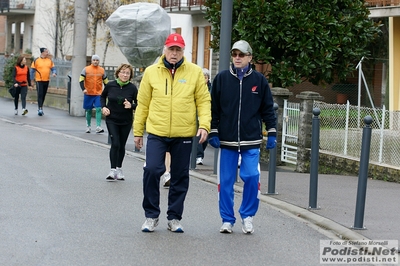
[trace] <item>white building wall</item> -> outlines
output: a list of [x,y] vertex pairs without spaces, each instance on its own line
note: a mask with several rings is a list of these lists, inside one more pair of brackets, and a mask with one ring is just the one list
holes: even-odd
[[44,47],[48,49],[50,53],[54,55],[55,43],[55,11],[56,9],[55,0],[36,0],[35,5],[35,13],[34,17],[33,24],[28,24],[30,29],[33,25],[32,48],[32,53],[34,57],[38,57],[40,54],[40,48]]
[[171,32],[175,32],[175,29],[180,28],[181,28],[181,34],[185,42],[186,48],[185,46],[185,51],[184,55],[189,62],[191,62],[192,58],[192,43],[193,29],[192,18],[190,15],[180,14],[169,14],[169,15],[171,19],[171,26],[172,28]]
[[[24,46],[24,50],[27,48],[31,49],[33,56],[38,57],[40,54],[39,47],[46,47],[54,56],[55,50],[55,8],[56,0],[36,0],[36,8],[34,18],[25,22]],[[202,27],[209,25],[202,14],[193,16],[185,14],[173,14],[169,13],[171,20],[171,32],[175,32],[175,28],[181,28],[181,33],[186,43],[186,47],[184,55],[188,61],[192,60],[192,46],[193,27],[197,26]],[[104,63],[104,65],[111,66],[117,66],[128,61],[116,45],[113,44],[108,47]],[[99,25],[97,35],[96,54],[98,54],[103,62],[104,58],[106,25]],[[68,47],[64,47],[66,54],[72,55],[73,49],[73,43],[71,42],[71,46],[68,51]],[[90,40],[88,37],[87,55],[91,57]],[[202,30],[200,30],[200,37],[199,42],[204,43],[204,34],[201,34]],[[72,29],[69,39],[73,41],[73,31]],[[203,53],[202,45],[199,50],[199,53]],[[202,57],[202,55],[198,54],[198,58]],[[34,32],[30,32],[32,28]]]

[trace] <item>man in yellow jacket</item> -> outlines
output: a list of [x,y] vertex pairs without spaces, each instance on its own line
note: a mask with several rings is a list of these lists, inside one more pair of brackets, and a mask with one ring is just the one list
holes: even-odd
[[[181,233],[184,231],[180,221],[182,217],[184,202],[189,187],[189,165],[192,146],[192,140],[195,135],[199,137],[199,143],[206,141],[210,129],[211,115],[211,98],[204,80],[202,68],[192,63],[188,62],[184,56],[185,43],[181,35],[174,33],[169,35],[165,43],[163,56],[156,63],[145,70],[138,94],[138,104],[135,114],[133,129],[135,146],[139,149],[143,147],[143,139],[144,131],[148,132],[146,150],[146,161],[143,176],[143,187],[144,197],[142,205],[145,212],[146,220],[140,229],[144,232],[153,232],[159,221],[160,207],[160,192],[159,188],[160,178],[165,171],[165,155],[167,151],[171,153],[170,180],[170,186],[168,198],[167,222],[168,230]],[[197,126],[197,114],[199,126]]]

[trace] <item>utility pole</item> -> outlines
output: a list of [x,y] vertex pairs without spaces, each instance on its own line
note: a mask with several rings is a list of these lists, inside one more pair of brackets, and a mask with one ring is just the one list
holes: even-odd
[[229,69],[230,59],[231,37],[232,26],[232,22],[233,2],[230,0],[222,0],[221,15],[220,39],[219,60],[219,71],[225,70]]
[[[221,15],[220,39],[219,60],[219,71],[225,70],[229,69],[230,57],[231,40],[232,22],[233,2],[230,0],[222,0]],[[214,154],[214,168],[213,173],[217,175],[217,164],[219,149],[215,149]]]
[[79,80],[80,74],[82,70],[86,65],[87,37],[87,30],[88,8],[88,0],[79,0],[74,3],[75,12],[74,35],[73,57],[72,59],[71,88],[70,115],[75,116],[84,116],[85,114],[83,107],[83,94],[79,84]]

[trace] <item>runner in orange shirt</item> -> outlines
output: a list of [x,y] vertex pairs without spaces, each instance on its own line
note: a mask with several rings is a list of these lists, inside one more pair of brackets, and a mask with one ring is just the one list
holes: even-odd
[[103,83],[105,86],[108,82],[108,79],[104,69],[99,65],[100,61],[100,57],[97,55],[93,55],[91,65],[87,66],[82,70],[79,81],[80,82],[80,86],[84,94],[83,108],[85,109],[86,115],[86,124],[87,126],[86,133],[91,133],[91,127],[92,109],[95,108],[96,112],[96,133],[103,133],[104,131],[101,127],[102,114],[101,111],[100,95],[102,94],[103,88]]
[[40,48],[41,55],[32,62],[31,67],[31,79],[36,81],[37,96],[38,106],[38,115],[43,116],[44,114],[43,109],[43,105],[48,88],[50,79],[50,73],[55,78],[57,74],[56,69],[53,62],[49,57],[49,53],[47,48]]

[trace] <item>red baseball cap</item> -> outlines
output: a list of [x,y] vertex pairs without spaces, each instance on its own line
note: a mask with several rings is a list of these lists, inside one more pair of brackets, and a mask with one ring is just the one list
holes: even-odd
[[181,48],[183,48],[185,47],[185,43],[181,35],[176,33],[171,33],[166,40],[165,45],[168,47],[177,46]]

